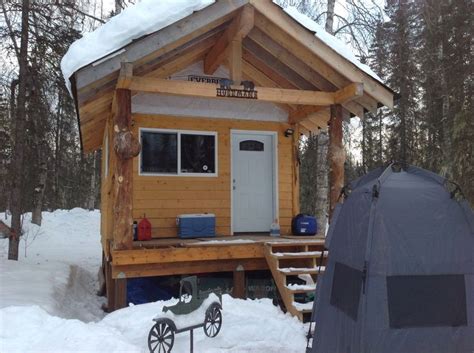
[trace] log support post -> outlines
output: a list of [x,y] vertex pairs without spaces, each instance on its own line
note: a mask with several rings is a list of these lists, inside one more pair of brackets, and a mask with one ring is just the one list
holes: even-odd
[[113,226],[113,237],[114,239],[113,248],[118,250],[123,249],[131,249],[133,240],[132,227],[133,223],[132,214],[132,201],[133,155],[132,151],[134,138],[131,132],[131,91],[127,89],[116,89],[115,96],[115,111],[113,119],[114,133],[114,149],[116,156],[114,179]]
[[329,221],[331,221],[333,211],[337,203],[344,184],[344,171],[345,153],[343,145],[343,130],[342,126],[343,122],[343,113],[342,106],[338,104],[334,105],[331,105],[330,110],[329,133],[329,147],[328,151],[329,167],[329,182],[330,186],[329,195]]
[[114,292],[115,300],[114,298],[115,306],[114,310],[117,310],[123,308],[127,306],[127,279],[125,278],[118,278],[113,280],[114,282]]
[[292,187],[293,193],[292,201],[293,217],[300,213],[300,164],[299,151],[300,131],[299,124],[295,124],[291,126],[294,131],[292,136],[293,164],[293,183]]
[[238,298],[241,299],[245,298],[246,290],[245,292],[246,287],[245,278],[245,271],[244,266],[240,265],[234,270],[233,275],[233,289],[232,294],[234,298]]
[[131,106],[131,90],[123,88],[133,75],[133,68],[131,63],[122,63],[122,65],[114,98],[112,110],[113,114],[113,146],[115,154],[114,172],[113,179],[113,250],[132,249],[133,234],[132,227],[133,223],[132,212],[132,206],[133,158],[139,154],[141,148],[137,138],[131,132],[132,121]]
[[112,270],[110,261],[106,259],[104,262],[104,266],[105,282],[106,287],[107,307],[107,312],[111,312],[116,309],[115,308],[115,290],[114,281],[112,278]]

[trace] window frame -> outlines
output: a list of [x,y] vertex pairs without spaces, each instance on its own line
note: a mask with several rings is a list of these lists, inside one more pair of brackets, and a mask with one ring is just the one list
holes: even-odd
[[[178,177],[218,177],[218,133],[215,131],[184,130],[176,129],[171,129],[151,128],[139,127],[139,137],[140,145],[142,142],[142,132],[166,133],[177,134],[177,173],[159,173],[143,172],[141,168],[142,168],[142,150],[140,150],[138,161],[138,174],[141,176],[155,176]],[[195,135],[214,136],[215,148],[214,154],[215,162],[215,173],[191,173],[181,172],[181,135]]]
[[109,174],[109,150],[109,135],[106,127],[105,137],[104,140],[104,147],[105,149],[103,159],[104,157],[104,171],[103,178],[106,179],[108,178]]

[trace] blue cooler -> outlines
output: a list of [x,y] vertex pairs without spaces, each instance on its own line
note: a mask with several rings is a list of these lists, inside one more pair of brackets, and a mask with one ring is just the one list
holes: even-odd
[[177,217],[178,232],[179,238],[186,238],[209,237],[215,237],[215,214],[184,214]]
[[313,216],[303,214],[299,214],[293,218],[292,223],[292,233],[295,235],[313,235],[317,234],[317,225],[316,218]]

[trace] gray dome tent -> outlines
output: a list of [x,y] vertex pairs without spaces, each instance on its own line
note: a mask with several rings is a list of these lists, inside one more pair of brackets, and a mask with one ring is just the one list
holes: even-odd
[[450,183],[438,175],[416,167],[392,164],[386,169],[377,169],[349,185],[350,191],[342,204],[337,205],[326,241],[329,254],[326,272],[318,282],[313,319],[316,323],[312,352],[321,353],[474,353],[474,217],[467,201],[457,201],[459,190],[449,191]]

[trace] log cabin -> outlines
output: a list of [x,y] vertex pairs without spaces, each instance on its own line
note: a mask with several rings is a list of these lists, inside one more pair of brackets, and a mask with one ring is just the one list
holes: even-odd
[[[126,279],[140,277],[225,272],[234,272],[234,296],[244,296],[245,271],[270,270],[287,311],[302,319],[313,305],[295,304],[295,295],[314,290],[289,286],[292,277],[307,273],[316,280],[324,262],[324,238],[292,237],[291,219],[299,213],[299,144],[302,136],[329,129],[330,211],[334,208],[344,182],[343,120],[373,112],[382,106],[393,107],[393,92],[369,68],[362,64],[337,40],[308,18],[292,8],[283,9],[269,0],[232,0],[204,1],[188,0],[188,4],[197,3],[195,8],[175,12],[169,21],[163,21],[144,34],[133,30],[140,25],[128,9],[99,29],[98,36],[117,23],[126,26],[130,37],[118,42],[104,43],[105,49],[78,61],[76,56],[94,49],[93,36],[89,35],[74,43],[63,61],[63,70],[76,104],[83,153],[102,149],[101,213],[101,238],[109,311],[126,306]],[[217,238],[182,239],[178,235],[176,219],[180,214],[215,214]],[[133,241],[132,223],[145,215],[151,223],[153,240]],[[281,236],[269,238],[268,233],[273,222],[279,223]]]

